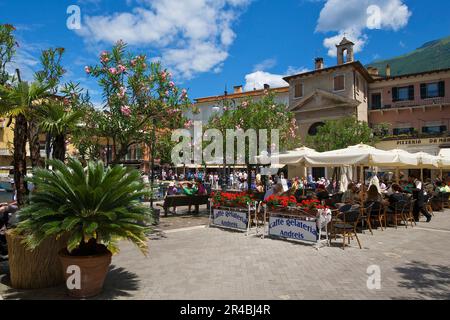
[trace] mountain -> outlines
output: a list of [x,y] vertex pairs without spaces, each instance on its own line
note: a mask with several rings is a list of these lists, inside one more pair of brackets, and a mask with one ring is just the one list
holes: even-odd
[[385,70],[388,63],[391,67],[391,75],[394,76],[414,73],[418,73],[426,71],[450,68],[450,37],[428,42],[423,45],[414,51],[399,57],[381,61],[376,61],[367,65],[368,66],[379,68],[380,75],[385,75]]

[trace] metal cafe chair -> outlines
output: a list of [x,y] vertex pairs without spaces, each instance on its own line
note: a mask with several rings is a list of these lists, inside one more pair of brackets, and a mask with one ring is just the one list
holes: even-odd
[[357,234],[357,227],[361,219],[362,209],[357,210],[352,210],[340,213],[334,216],[333,217],[334,223],[332,220],[332,226],[331,230],[332,234],[330,236],[330,246],[331,244],[331,239],[333,236],[336,241],[337,239],[337,234],[342,235],[343,239],[343,249],[344,251],[347,239],[349,245],[352,238],[353,241],[353,237],[355,237],[361,250],[362,248],[360,241]]

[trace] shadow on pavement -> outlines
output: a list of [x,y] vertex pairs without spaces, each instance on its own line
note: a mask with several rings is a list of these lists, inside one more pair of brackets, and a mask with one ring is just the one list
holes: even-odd
[[421,295],[426,299],[431,299],[444,300],[450,299],[450,266],[432,265],[420,262],[413,261],[403,266],[395,268],[395,269],[400,275],[402,279],[399,283],[399,286],[405,288],[412,290]]
[[[106,279],[102,293],[92,299],[102,300],[117,299],[131,297],[139,290],[139,280],[137,275],[122,268],[111,265]],[[3,299],[24,300],[71,300],[75,299],[67,296],[65,286],[57,286],[59,287],[35,290],[18,290],[10,288],[3,292]]]

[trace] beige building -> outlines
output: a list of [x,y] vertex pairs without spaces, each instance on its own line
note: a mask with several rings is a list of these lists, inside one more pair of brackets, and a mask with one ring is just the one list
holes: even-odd
[[344,38],[342,42],[337,46],[338,56],[338,64],[332,67],[324,68],[323,58],[317,58],[314,71],[299,74],[286,77],[284,80],[289,83],[289,110],[296,113],[297,122],[299,126],[299,132],[302,139],[308,135],[315,135],[319,126],[323,125],[325,120],[334,120],[345,117],[354,116],[361,121],[368,121],[368,86],[372,79],[369,73],[359,61],[354,61],[353,50],[353,43]]

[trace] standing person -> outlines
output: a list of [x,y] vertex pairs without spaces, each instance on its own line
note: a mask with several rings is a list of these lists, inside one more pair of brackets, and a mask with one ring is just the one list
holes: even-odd
[[422,213],[427,219],[427,223],[431,222],[432,217],[428,212],[426,208],[426,197],[427,195],[424,189],[423,183],[419,179],[414,176],[410,176],[409,178],[409,182],[413,185],[413,187],[412,191],[413,197],[416,201],[414,205],[414,217],[417,223],[420,219],[420,213]]

